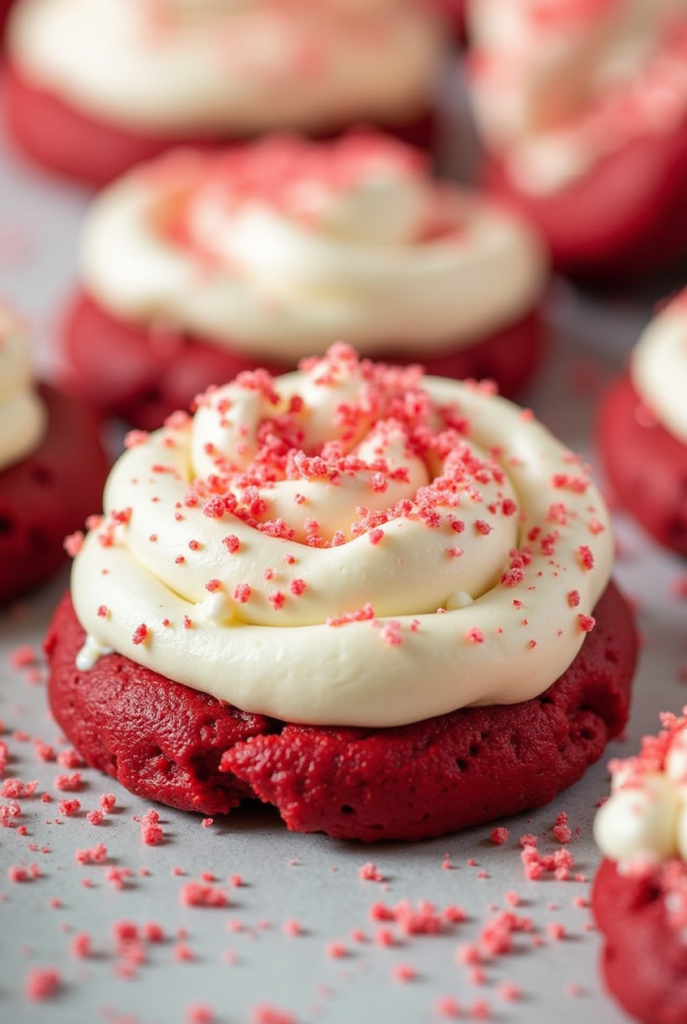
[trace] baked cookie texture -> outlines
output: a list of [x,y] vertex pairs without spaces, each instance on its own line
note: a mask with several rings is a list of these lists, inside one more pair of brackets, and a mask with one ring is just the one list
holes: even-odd
[[140,796],[208,815],[225,813],[252,797],[275,806],[289,829],[369,842],[387,839],[414,840],[436,836],[548,803],[559,791],[577,782],[587,767],[601,757],[608,741],[619,734],[627,721],[637,640],[630,610],[617,589],[611,584],[595,610],[596,624],[570,668],[541,696],[515,705],[464,709],[398,728],[372,729],[295,725],[242,711],[147,669],[116,653],[105,656],[88,672],[78,671],[74,662],[86,636],[66,595],[56,612],[44,644],[50,667],[49,699],[58,723],[86,760]]

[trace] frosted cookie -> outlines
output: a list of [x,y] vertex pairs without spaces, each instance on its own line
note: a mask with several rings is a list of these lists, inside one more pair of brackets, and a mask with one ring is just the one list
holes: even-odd
[[429,146],[432,141],[432,93],[436,71],[446,45],[443,19],[421,0],[338,0],[320,4],[299,0],[286,4],[276,0],[100,0],[20,0],[10,25],[4,107],[12,136],[24,151],[48,169],[101,186],[133,165],[176,145],[239,141],[279,129],[324,137],[360,123],[382,126],[415,144]]
[[613,382],[601,401],[596,435],[600,455],[610,486],[618,500],[657,541],[683,555],[687,555],[687,373],[687,292],[683,292],[658,313],[643,334],[631,355],[628,369]]
[[290,828],[364,840],[432,836],[546,802],[581,775],[626,720],[636,646],[631,613],[609,580],[613,547],[607,512],[582,463],[527,414],[483,385],[423,376],[419,370],[359,361],[352,349],[339,344],[292,374],[274,378],[259,370],[206,393],[193,416],[178,413],[150,436],[135,431],[106,485],[103,517],[86,536],[74,561],[71,592],[57,612],[45,645],[51,666],[50,701],[60,725],[86,758],[139,794],[214,815],[253,795],[276,805]]
[[543,341],[541,309],[549,271],[542,243],[527,225],[480,195],[434,179],[421,153],[378,133],[353,133],[325,144],[281,136],[213,155],[179,150],[134,170],[99,194],[88,215],[82,240],[80,288],[66,317],[63,346],[70,387],[102,408],[149,429],[176,408],[187,406],[197,392],[259,364],[277,373],[294,368],[299,358],[344,338],[364,354],[400,363],[420,362],[434,374],[495,379],[503,393],[515,393],[529,380],[539,362]]
[[64,548],[65,535],[79,528],[98,500],[107,471],[97,426],[91,414],[81,403],[71,400],[54,388],[34,383],[26,335],[19,323],[0,307],[0,604],[8,601],[51,576],[66,559]]
[[593,911],[605,940],[602,967],[608,989],[630,1015],[647,1024],[685,1024],[687,1020],[687,945],[684,940],[687,921],[687,719],[667,713],[660,716],[664,729],[656,736],[645,736],[639,755],[611,763],[613,793],[597,814],[594,834],[605,857],[593,884]]
[[687,55],[687,0],[581,0],[469,0],[468,15],[472,46],[471,83],[476,120],[489,159],[485,178],[492,191],[535,222],[549,242],[556,268],[588,279],[622,282],[629,276],[652,274],[684,257],[687,250],[687,85],[683,72]]

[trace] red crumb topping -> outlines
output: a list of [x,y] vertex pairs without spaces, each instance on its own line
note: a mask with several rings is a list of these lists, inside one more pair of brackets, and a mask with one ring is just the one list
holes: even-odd
[[74,856],[77,863],[82,865],[91,864],[100,864],[106,862],[108,850],[105,844],[100,843],[91,848],[76,850]]
[[194,1003],[189,1006],[186,1012],[186,1019],[189,1024],[212,1024],[216,1019],[214,1011],[208,1004]]
[[384,877],[382,873],[373,862],[367,862],[358,869],[358,876],[362,879],[380,882],[384,881]]
[[54,997],[61,990],[62,980],[59,971],[51,968],[33,968],[28,973],[26,979],[26,994],[29,999],[35,1001],[42,1001]]
[[296,1018],[287,1012],[267,1004],[259,1004],[253,1010],[251,1016],[251,1024],[297,1024]]
[[461,1005],[454,997],[448,996],[438,997],[434,1002],[433,1007],[438,1016],[449,1019],[456,1019],[462,1016]]
[[326,954],[329,958],[336,959],[344,958],[348,956],[348,950],[345,944],[337,940],[332,940],[326,944]]
[[73,558],[79,553],[83,545],[84,539],[84,535],[82,531],[77,531],[65,537],[64,544],[64,548],[68,556]]
[[506,843],[509,837],[509,831],[504,827],[495,827],[490,834],[490,839],[494,844],[499,845]]
[[140,645],[144,643],[148,637],[149,631],[147,624],[139,624],[131,638],[134,645]]
[[70,774],[60,774],[55,777],[54,782],[55,788],[61,791],[81,791],[83,784],[82,773],[77,771]]
[[182,904],[187,906],[208,907],[227,907],[230,902],[229,895],[226,889],[208,884],[197,882],[190,882],[181,887],[179,899]]
[[581,545],[577,551],[578,558],[581,565],[587,571],[591,570],[594,566],[594,560],[593,555],[590,549],[587,545]]

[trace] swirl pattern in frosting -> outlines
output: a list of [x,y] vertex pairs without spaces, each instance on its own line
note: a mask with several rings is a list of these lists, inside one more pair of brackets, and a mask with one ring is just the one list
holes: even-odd
[[684,122],[687,111],[687,79],[683,71],[687,54],[687,0],[533,0],[470,0],[469,15],[473,47],[471,85],[478,126],[489,148],[499,156],[513,180],[524,190],[533,193],[555,192],[592,170],[603,157],[620,149],[633,139],[673,131]]
[[603,853],[620,864],[624,871],[642,871],[675,857],[687,862],[687,722],[686,709],[680,717],[667,713],[660,715],[664,728],[658,736],[645,736],[638,756],[611,761],[612,793],[597,814],[594,826],[595,838]]
[[83,286],[105,309],[118,318],[150,325],[157,319],[205,339],[275,361],[291,363],[342,338],[364,353],[439,351],[469,344],[531,312],[544,290],[548,265],[540,242],[528,226],[493,203],[432,178],[423,156],[396,140],[374,133],[352,133],[330,143],[312,143],[283,135],[217,156],[179,151],[129,173],[95,199],[84,230],[81,265]]
[[47,428],[47,415],[44,404],[35,389],[28,342],[25,334],[17,320],[4,309],[0,307],[0,471],[30,455],[40,444]]
[[103,518],[89,532],[73,565],[72,590],[75,609],[88,637],[78,662],[85,670],[102,651],[114,650],[169,677],[251,711],[291,721],[318,724],[387,726],[416,721],[468,705],[518,702],[542,692],[567,669],[594,623],[592,612],[609,579],[613,547],[607,512],[583,465],[524,410],[496,396],[490,386],[424,377],[418,367],[396,368],[359,360],[351,348],[339,343],[295,373],[276,378],[258,370],[201,396],[195,415],[177,414],[153,435],[134,435],[106,484]]
[[683,292],[663,308],[644,331],[632,353],[630,364],[631,379],[635,390],[658,423],[683,444],[687,445],[687,290]]
[[275,129],[311,131],[380,119],[387,123],[408,123],[427,109],[437,63],[444,49],[444,29],[429,7],[414,0],[330,0],[314,3],[310,0],[106,0],[22,0],[11,21],[9,44],[13,63],[30,80],[99,119],[154,135],[186,132],[194,136],[223,134],[250,135]]

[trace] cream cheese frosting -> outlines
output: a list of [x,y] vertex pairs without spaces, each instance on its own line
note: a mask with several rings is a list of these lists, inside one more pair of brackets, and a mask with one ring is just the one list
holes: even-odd
[[0,308],[0,471],[28,456],[40,445],[47,429],[47,413],[43,402],[35,389],[28,341],[25,333],[18,321],[5,310]]
[[363,353],[439,351],[469,344],[531,312],[544,290],[548,264],[540,240],[521,220],[489,201],[433,179],[421,155],[397,141],[374,133],[355,133],[323,145],[281,135],[218,157],[179,151],[133,171],[102,192],[92,206],[83,235],[81,261],[83,287],[102,307],[118,318],[150,326],[158,320],[205,339],[269,359],[290,363],[343,337]]
[[487,147],[497,154],[518,186],[535,194],[557,191],[591,170],[599,160],[637,138],[674,130],[687,117],[687,0],[519,0],[470,0],[469,18],[474,47],[471,82],[476,118]]
[[411,0],[336,0],[316,4],[307,0],[100,0],[22,0],[10,23],[9,42],[12,62],[31,81],[99,120],[154,135],[184,132],[191,135],[252,134],[276,129],[317,130],[375,118],[391,123],[409,121],[427,108],[437,66],[444,47],[444,29],[428,6]]
[[619,863],[620,869],[627,872],[649,868],[673,858],[687,859],[687,720],[683,714],[680,718],[668,713],[661,716],[664,728],[658,737],[645,737],[639,756],[611,762],[612,780],[612,794],[599,810],[594,823],[594,832],[597,843],[604,854]]
[[653,319],[640,338],[632,353],[630,363],[630,373],[633,386],[645,405],[661,426],[683,444],[687,445],[687,289],[673,300]]
[[131,435],[128,449],[114,467],[105,489],[103,518],[92,526],[73,564],[72,592],[76,613],[88,636],[77,663],[87,670],[102,651],[114,650],[163,674],[242,708],[294,722],[391,727],[471,705],[520,702],[542,692],[567,669],[594,624],[592,612],[609,579],[613,545],[607,511],[583,464],[524,410],[495,395],[492,387],[423,376],[418,367],[396,368],[359,360],[351,348],[339,343],[295,373],[275,378],[256,370],[201,397],[195,415],[175,414],[159,432]]

